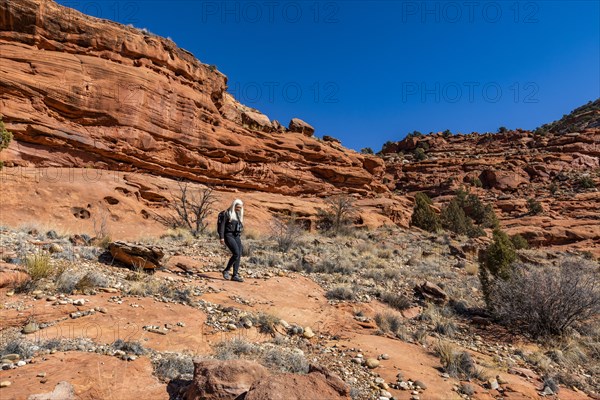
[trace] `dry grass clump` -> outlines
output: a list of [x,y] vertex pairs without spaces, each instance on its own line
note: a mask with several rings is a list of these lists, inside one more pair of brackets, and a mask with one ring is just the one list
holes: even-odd
[[339,285],[329,290],[325,294],[326,298],[332,300],[354,300],[356,297],[356,291],[352,287],[345,285]]
[[51,259],[49,254],[45,252],[39,252],[26,256],[25,261],[25,265],[27,272],[30,276],[33,281],[38,281],[41,279],[49,277],[53,272],[53,267],[51,263]]
[[216,346],[216,350],[215,357],[221,360],[227,360],[238,359],[243,356],[247,356],[258,352],[258,347],[254,344],[247,341],[239,338],[235,338],[230,340],[226,340],[218,343]]
[[479,367],[477,367],[470,354],[465,351],[458,351],[451,343],[440,341],[435,348],[435,353],[440,359],[443,368],[451,377],[462,379],[473,379],[486,380],[485,372]]
[[407,295],[388,292],[384,292],[386,293],[381,294],[380,299],[383,302],[387,304],[398,311],[402,311],[407,309],[411,307],[412,303],[410,299],[406,296]]
[[160,379],[164,381],[168,381],[179,378],[186,375],[190,377],[190,380],[194,371],[194,367],[192,357],[191,355],[175,353],[167,353],[169,354],[164,354],[159,358],[155,360],[153,364],[154,368],[154,374]]
[[382,313],[377,313],[374,318],[375,322],[382,332],[389,332],[395,334],[402,326],[402,317],[398,313],[390,312],[386,312]]

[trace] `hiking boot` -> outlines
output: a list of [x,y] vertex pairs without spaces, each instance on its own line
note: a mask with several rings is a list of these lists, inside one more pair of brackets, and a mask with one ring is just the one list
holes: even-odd
[[223,272],[222,270],[223,277],[225,280],[229,280],[230,278],[230,274],[228,270],[224,270]]
[[235,274],[237,275],[235,275],[230,279],[233,281],[240,282],[244,282],[243,278],[239,275]]

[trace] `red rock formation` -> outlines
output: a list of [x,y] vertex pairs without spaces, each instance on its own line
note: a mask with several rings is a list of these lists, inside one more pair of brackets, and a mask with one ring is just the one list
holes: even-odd
[[2,1],[0,5],[0,52],[3,58],[0,73],[0,106],[5,120],[15,139],[3,156],[6,165],[83,167],[88,166],[110,170],[148,172],[157,175],[237,188],[287,194],[310,194],[327,195],[341,190],[364,194],[388,191],[378,180],[384,170],[382,160],[331,145],[310,136],[312,127],[307,124],[292,124],[295,132],[286,131],[279,123],[273,125],[266,116],[235,101],[227,92],[227,78],[169,40],[112,22],[87,16],[47,0]]
[[[534,246],[557,246],[571,249],[578,248],[600,254],[600,191],[582,183],[582,178],[600,187],[600,119],[600,100],[583,107],[584,111],[577,115],[577,110],[559,122],[546,125],[544,129],[537,132],[519,130],[496,134],[443,135],[439,133],[418,137],[409,137],[399,142],[386,144],[383,150],[387,168],[384,182],[392,189],[412,195],[420,191],[426,192],[437,204],[446,202],[454,191],[461,187],[465,187],[478,194],[484,201],[493,203],[504,227],[510,234],[521,233]],[[529,216],[525,200],[534,198],[541,203],[545,211],[543,215]],[[427,159],[418,162],[413,153],[418,146],[426,150]],[[582,131],[572,131],[583,126]]]

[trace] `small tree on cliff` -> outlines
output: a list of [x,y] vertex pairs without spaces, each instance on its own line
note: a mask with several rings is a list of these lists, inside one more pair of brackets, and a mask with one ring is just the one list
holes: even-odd
[[[6,130],[5,126],[2,120],[3,117],[0,113],[0,151],[6,148],[7,148],[13,137],[12,133],[10,131]],[[0,160],[0,169],[2,169],[3,164]]]
[[417,193],[415,196],[415,203],[411,220],[411,225],[425,230],[431,232],[438,232],[441,228],[440,219],[431,206],[432,206],[432,200],[424,193]]

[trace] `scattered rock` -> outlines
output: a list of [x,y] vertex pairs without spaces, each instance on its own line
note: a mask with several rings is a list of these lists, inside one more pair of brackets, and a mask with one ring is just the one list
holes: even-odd
[[375,358],[368,358],[365,363],[365,364],[369,369],[373,369],[377,368],[380,364],[379,360],[378,360]]
[[305,327],[302,334],[305,338],[309,339],[315,336],[315,335],[311,328],[309,327]]
[[61,246],[56,243],[52,243],[49,247],[49,252],[53,254],[56,253],[62,253],[64,250]]
[[108,247],[111,254],[115,259],[131,267],[147,269],[155,269],[161,266],[160,261],[164,257],[164,253],[161,248],[154,246],[146,246],[118,241],[110,243],[109,247]]
[[448,297],[444,290],[437,285],[431,282],[427,281],[422,284],[416,286],[414,290],[424,298],[427,300],[433,301],[437,303],[442,303],[446,301]]
[[290,122],[288,128],[290,132],[302,133],[306,136],[313,136],[314,133],[316,129],[304,121],[300,119],[296,118],[293,118]]
[[0,383],[0,388],[10,387],[9,386],[11,385],[11,381],[3,381],[1,382]]
[[25,325],[22,329],[22,333],[26,334],[30,334],[35,332],[39,330],[39,326],[37,323],[33,322],[29,322],[29,323]]

